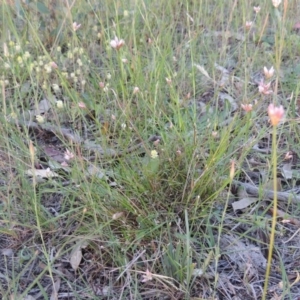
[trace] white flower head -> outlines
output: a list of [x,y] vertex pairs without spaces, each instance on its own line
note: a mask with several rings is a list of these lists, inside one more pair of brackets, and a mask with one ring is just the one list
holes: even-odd
[[47,73],[51,73],[52,72],[52,68],[50,64],[46,64],[45,63],[44,68],[46,72]]
[[53,90],[57,92],[61,89],[60,88],[58,84],[54,83],[52,85]]
[[56,102],[56,106],[58,109],[62,109],[64,106],[64,104],[62,100],[57,100]]
[[151,150],[150,155],[152,159],[156,159],[158,156],[158,152],[155,150]]
[[41,124],[45,122],[45,121],[44,117],[40,115],[36,115],[36,118],[37,122]]

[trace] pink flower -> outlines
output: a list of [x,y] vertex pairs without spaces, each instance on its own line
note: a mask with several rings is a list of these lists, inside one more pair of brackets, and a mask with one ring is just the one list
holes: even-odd
[[57,69],[58,68],[57,64],[53,61],[48,64],[54,69]]
[[143,277],[142,282],[152,281],[151,280],[153,279],[152,274],[148,269],[147,269],[145,273],[146,274],[141,276]]
[[241,104],[242,109],[246,112],[248,112],[252,111],[253,106],[251,105],[253,104]]
[[160,139],[158,139],[154,141],[153,143],[156,147],[160,142]]
[[288,151],[285,156],[284,159],[285,160],[289,160],[293,158],[293,152],[292,151]]
[[212,131],[212,133],[211,133],[214,138],[216,138],[218,136],[218,132],[216,131]]
[[134,87],[133,92],[133,94],[138,94],[140,91],[139,87]]
[[277,7],[281,4],[282,0],[272,0],[272,3],[275,8],[279,8]]
[[73,31],[77,31],[81,26],[81,24],[77,24],[77,22],[74,22],[72,25]]
[[80,108],[85,109],[86,109],[86,104],[83,102],[79,102],[78,105]]
[[260,6],[254,6],[253,9],[254,10],[256,14],[260,12],[261,9]]
[[119,50],[124,44],[125,46],[125,43],[123,39],[119,40],[116,36],[113,41],[112,39],[110,43],[110,44],[112,48],[117,49],[115,50]]
[[266,79],[270,79],[274,74],[275,70],[274,71],[273,65],[270,69],[266,69],[268,68],[264,66],[264,74]]
[[248,31],[251,27],[252,27],[253,23],[252,21],[246,21],[245,26]]
[[172,83],[172,79],[168,78],[165,78],[166,81],[168,85],[171,85]]
[[273,106],[275,105],[271,103],[268,107],[268,113],[271,123],[273,126],[277,126],[279,123],[283,118],[284,114],[284,110],[283,106],[278,106],[280,107]]
[[65,161],[66,160],[68,161],[74,158],[75,156],[72,152],[67,149],[66,150],[64,154]]
[[270,89],[271,83],[272,82],[267,83],[267,84],[263,82],[263,79],[259,84],[258,88],[260,93],[265,94],[263,95],[268,95],[273,93],[274,92]]

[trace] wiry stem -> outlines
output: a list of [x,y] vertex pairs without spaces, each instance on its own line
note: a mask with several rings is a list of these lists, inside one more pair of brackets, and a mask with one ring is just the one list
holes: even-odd
[[277,212],[277,151],[276,126],[273,126],[272,147],[272,152],[273,174],[273,185],[274,195],[273,210],[272,225],[271,230],[269,247],[268,256],[267,266],[266,271],[264,287],[262,298],[262,300],[265,300],[266,298],[268,287],[268,283],[270,274],[272,259],[273,250],[275,237],[275,231]]

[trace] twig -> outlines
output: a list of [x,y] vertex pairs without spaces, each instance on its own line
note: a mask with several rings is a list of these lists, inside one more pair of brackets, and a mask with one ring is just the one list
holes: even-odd
[[[253,185],[246,183],[241,182],[236,180],[233,180],[233,184],[241,186],[245,188],[247,193],[248,193],[254,196],[260,196],[261,194],[260,189],[261,191],[261,189]],[[300,202],[300,196],[296,196],[295,194],[287,192],[277,192],[277,196],[278,200],[287,202],[290,200],[292,200],[294,204],[295,203],[299,204]],[[262,190],[263,194],[262,195],[263,197],[268,199],[273,200],[274,196],[274,194],[273,190],[263,189]]]

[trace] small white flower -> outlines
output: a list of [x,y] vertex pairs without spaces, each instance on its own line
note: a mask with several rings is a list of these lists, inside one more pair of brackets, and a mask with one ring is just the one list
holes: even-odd
[[16,52],[20,52],[21,51],[21,47],[18,43],[15,47]]
[[121,127],[123,130],[128,126],[124,123],[122,123],[121,126]]
[[44,70],[45,68],[46,73],[51,73],[52,71],[52,69],[50,65],[49,64],[45,64],[47,65],[44,65]]
[[52,87],[54,91],[59,91],[60,90],[59,85],[54,83],[53,85],[52,83]]
[[30,54],[27,50],[23,55],[23,59],[26,60],[29,58],[30,58],[31,55]]
[[36,118],[37,122],[41,124],[44,123],[45,120],[43,116],[39,115],[36,115]]

